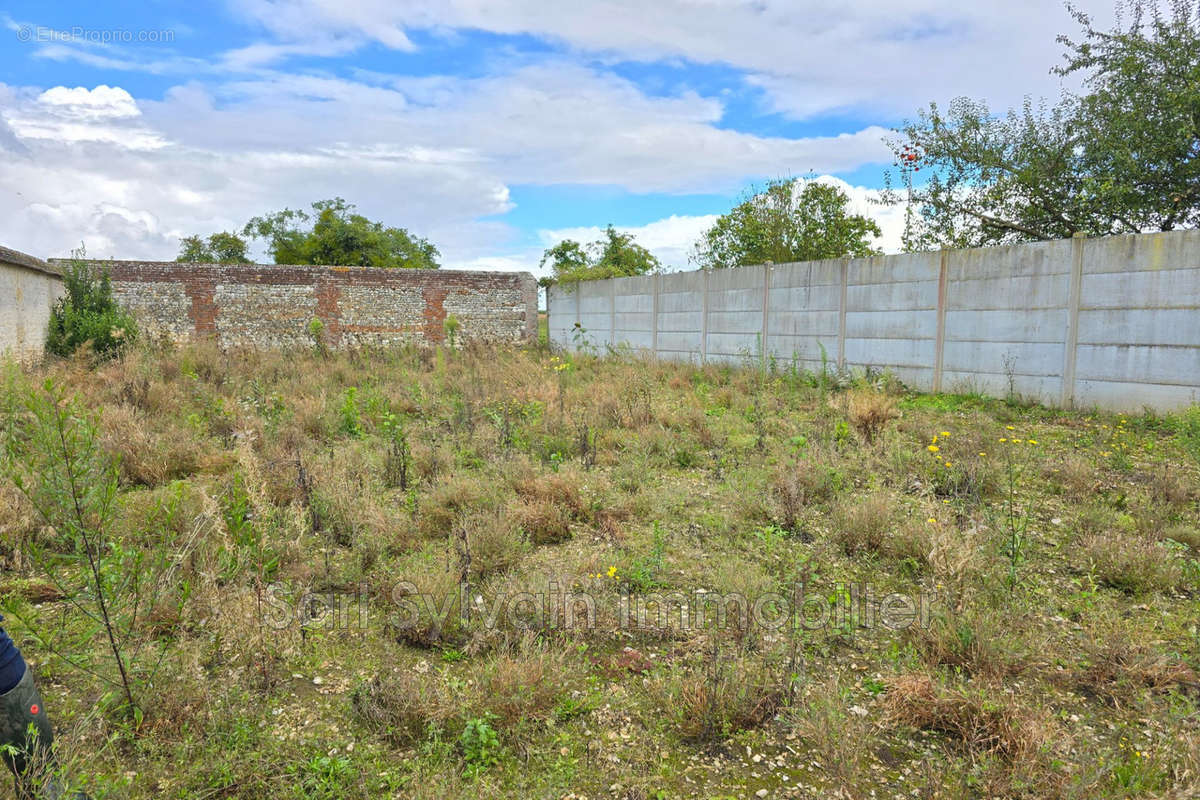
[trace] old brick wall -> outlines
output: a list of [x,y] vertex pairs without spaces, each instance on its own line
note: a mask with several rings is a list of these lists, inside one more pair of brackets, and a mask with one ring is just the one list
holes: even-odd
[[152,337],[165,336],[178,341],[199,337],[214,337],[224,346],[282,347],[309,344],[308,325],[313,318],[321,319],[330,343],[335,346],[384,345],[414,342],[438,343],[444,340],[444,321],[451,315],[459,321],[458,341],[524,342],[537,336],[537,286],[532,274],[447,270],[418,270],[312,266],[189,264],[173,262],[95,261],[95,266],[109,269],[115,295],[138,319],[143,330]]

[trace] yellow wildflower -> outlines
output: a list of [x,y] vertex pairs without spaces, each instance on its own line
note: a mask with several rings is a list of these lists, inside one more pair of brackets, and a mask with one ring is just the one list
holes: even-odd
[[928,452],[934,453],[938,452],[941,448],[934,444],[930,444],[927,448]]

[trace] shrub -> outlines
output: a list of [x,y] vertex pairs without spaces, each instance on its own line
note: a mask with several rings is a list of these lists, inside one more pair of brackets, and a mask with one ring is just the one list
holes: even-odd
[[112,357],[137,337],[137,327],[132,317],[118,306],[112,294],[111,282],[106,270],[94,275],[91,269],[83,260],[83,251],[79,250],[63,274],[65,294],[58,300],[51,312],[45,346],[47,352],[63,357],[71,356],[79,347],[89,343],[96,356]]

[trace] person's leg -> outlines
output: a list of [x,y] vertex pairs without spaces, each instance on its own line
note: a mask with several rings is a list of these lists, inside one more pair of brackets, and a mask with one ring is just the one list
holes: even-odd
[[[20,652],[4,629],[0,625],[0,695],[5,694],[17,685],[26,671],[26,666]],[[0,622],[4,618],[0,616]]]
[[54,775],[53,732],[41,697],[34,683],[32,674],[15,645],[5,631],[0,626],[0,745],[3,749],[3,759],[14,775],[17,795],[21,800],[58,800],[62,794],[58,778]]

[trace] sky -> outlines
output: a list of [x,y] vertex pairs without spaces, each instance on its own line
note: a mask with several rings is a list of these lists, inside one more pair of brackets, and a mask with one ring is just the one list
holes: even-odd
[[[1055,35],[1079,30],[1061,3],[1030,0],[914,0],[901,4],[876,0],[571,0],[237,0],[230,3],[79,0],[2,0],[0,21],[0,244],[42,257],[66,256],[82,243],[90,257],[170,260],[177,254],[181,236],[239,229],[253,216],[340,195],[369,217],[428,238],[439,247],[446,268],[539,270],[542,251],[563,239],[594,240],[607,223],[632,233],[670,269],[687,269],[694,241],[753,186],[774,178],[811,175],[843,186],[856,210],[879,221],[885,251],[899,250],[903,210],[875,202],[891,159],[884,137],[922,107],[966,94],[1004,110],[1029,96],[1056,98],[1066,87],[1049,71],[1062,57]],[[1101,24],[1112,20],[1112,3],[1077,2]]]

